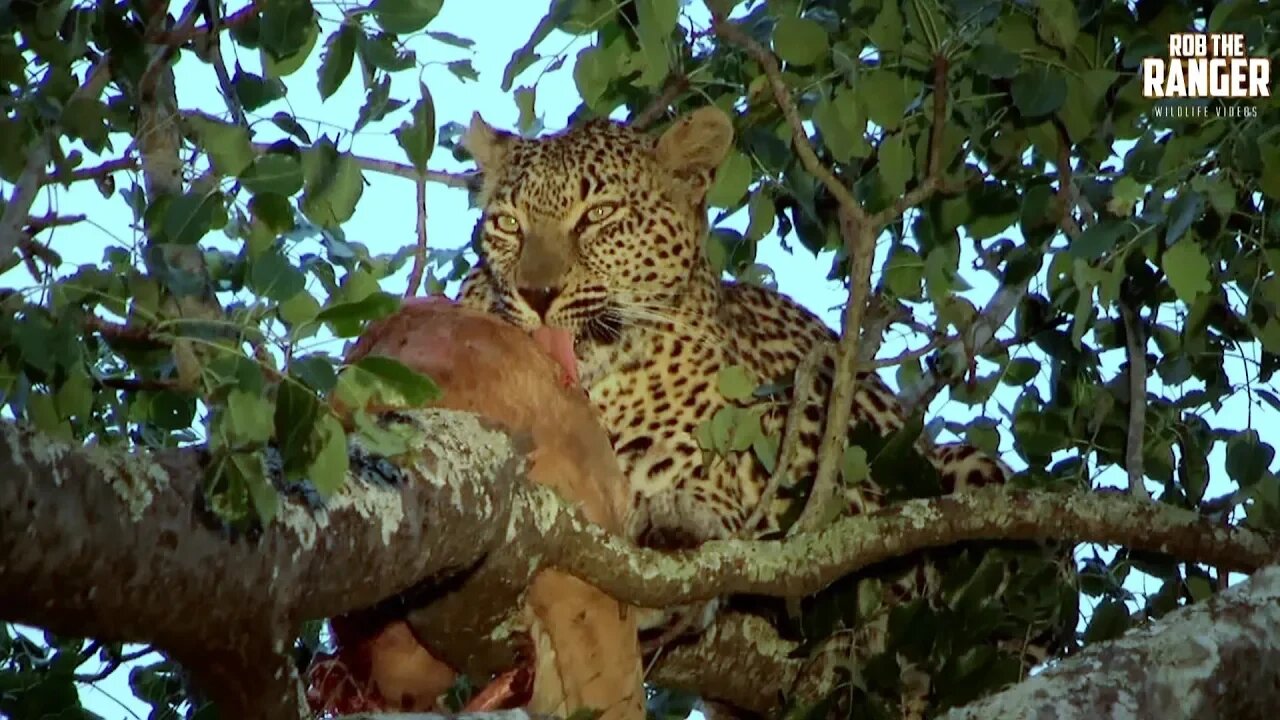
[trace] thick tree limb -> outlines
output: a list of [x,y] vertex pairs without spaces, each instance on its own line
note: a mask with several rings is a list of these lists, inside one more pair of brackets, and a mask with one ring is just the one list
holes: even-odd
[[586,525],[569,513],[560,513],[545,535],[549,563],[590,582],[614,597],[648,608],[695,602],[729,594],[754,594],[778,597],[800,597],[815,593],[837,579],[880,562],[923,550],[976,540],[1060,540],[1117,544],[1247,573],[1280,560],[1280,546],[1273,537],[1238,527],[1223,527],[1192,512],[1163,504],[1145,503],[1112,494],[1025,492],[992,487],[942,497],[908,501],[871,514],[843,518],[818,532],[801,534],[782,541],[711,541],[691,551],[666,554],[633,548]]
[[1280,567],[1271,567],[1203,602],[1181,608],[1112,642],[1092,646],[1014,687],[947,714],[950,720],[1025,717],[1050,717],[1061,720],[1107,717],[1156,718],[1219,718],[1234,720],[1270,720],[1280,705],[1280,684],[1276,681],[1280,662]]
[[2,423],[0,428],[0,578],[0,617],[69,635],[154,644],[184,664],[231,718],[296,718],[297,687],[292,677],[265,672],[249,697],[253,667],[282,669],[301,622],[367,607],[429,577],[442,576],[478,561],[505,540],[510,489],[518,481],[518,457],[505,435],[487,430],[471,415],[438,411],[420,414],[414,453],[418,459],[397,469],[386,463],[354,467],[345,487],[318,509],[299,496],[284,501],[277,519],[258,534],[232,535],[198,503],[204,458],[196,449],[134,454],[100,447],[75,447]]
[[[293,717],[297,685],[284,651],[302,621],[368,607],[411,588],[436,585],[462,571],[502,566],[507,605],[515,605],[518,591],[539,568],[559,567],[636,606],[662,607],[736,593],[795,597],[812,594],[845,574],[920,550],[980,539],[1048,539],[1116,543],[1246,572],[1276,561],[1280,552],[1273,538],[1240,528],[1222,527],[1189,511],[1115,495],[1030,493],[996,489],[910,502],[869,515],[843,519],[823,530],[773,542],[722,541],[674,555],[635,547],[589,523],[549,489],[521,481],[520,455],[511,441],[464,414],[437,410],[395,414],[392,421],[412,424],[410,460],[371,458],[357,448],[348,484],[320,508],[292,492],[269,527],[249,535],[231,535],[199,506],[203,454],[191,449],[148,454],[59,443],[4,423],[0,429],[0,617],[66,634],[154,644],[185,665],[219,703],[240,718]],[[481,656],[486,646],[509,647],[518,640],[508,632],[489,632],[453,654]],[[476,582],[453,604],[463,613],[492,605],[490,588]],[[766,641],[758,633],[748,636],[712,635],[708,641],[743,648]],[[279,670],[250,682],[235,673],[258,666]],[[441,639],[457,617],[437,617]],[[736,696],[750,689],[729,683],[720,694]],[[498,631],[502,614],[486,612]],[[781,666],[766,659],[759,672]]]

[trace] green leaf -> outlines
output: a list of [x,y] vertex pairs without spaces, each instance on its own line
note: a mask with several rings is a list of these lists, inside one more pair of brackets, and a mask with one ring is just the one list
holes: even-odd
[[1088,227],[1075,239],[1070,241],[1068,252],[1072,257],[1090,261],[1100,258],[1112,250],[1125,231],[1125,224],[1109,218],[1103,220]]
[[463,81],[478,81],[480,76],[469,59],[448,62],[446,67],[454,76]]
[[615,54],[602,47],[594,46],[582,49],[579,53],[573,70],[576,87],[585,104],[589,107],[595,109],[607,92],[617,70]]
[[1014,104],[1024,117],[1031,118],[1042,117],[1058,110],[1066,99],[1067,85],[1065,78],[1057,69],[1044,65],[1036,65],[1019,73],[1011,83],[1011,94]]
[[1079,30],[1079,21],[1075,4],[1070,0],[1038,0],[1037,17],[1037,30],[1046,42],[1068,52],[1074,47]]
[[248,129],[237,125],[221,122],[198,115],[189,119],[201,146],[208,154],[214,170],[221,175],[231,177],[237,176],[253,162],[255,155],[251,143]]
[[1251,429],[1236,432],[1227,442],[1225,467],[1228,475],[1242,487],[1251,487],[1258,483],[1268,471],[1275,456],[1275,449],[1270,445],[1261,441],[1257,431]]
[[229,440],[232,445],[264,445],[272,436],[274,409],[272,401],[262,395],[234,387],[229,394],[227,400],[228,422],[225,426],[229,436]]
[[282,130],[303,143],[310,144],[312,141],[309,134],[293,116],[283,111],[278,111],[272,117],[272,123]]
[[1032,358],[1014,358],[1009,363],[1001,380],[1008,385],[1019,386],[1025,385],[1032,380],[1039,374],[1041,366],[1040,362]]
[[426,26],[439,13],[444,0],[374,0],[371,6],[375,21],[384,31],[398,35],[417,32]]
[[391,77],[383,74],[371,85],[366,89],[366,100],[359,110],[354,130],[358,132],[365,127],[368,123],[382,120],[389,113],[404,105],[404,101],[390,99]]
[[80,368],[76,368],[67,378],[58,389],[55,398],[59,416],[65,419],[78,418],[86,420],[93,408],[95,396],[88,374]]
[[314,321],[321,308],[319,302],[309,293],[304,291],[295,294],[286,300],[281,302],[278,311],[281,320],[291,328],[296,328],[310,322]]
[[975,70],[984,75],[998,79],[1008,79],[1016,76],[1021,66],[1021,61],[1019,56],[992,42],[986,42],[979,45],[974,51],[971,57],[971,61]]
[[1161,266],[1164,270],[1172,287],[1180,300],[1190,306],[1200,294],[1212,291],[1210,280],[1210,264],[1203,254],[1198,244],[1189,239],[1178,243],[1165,251],[1161,259]]
[[428,161],[435,146],[436,136],[435,110],[432,97],[426,85],[420,82],[420,100],[415,105],[412,112],[413,123],[403,123],[394,133],[398,142],[415,168],[420,173],[425,173]]
[[748,204],[749,220],[746,236],[749,241],[756,243],[765,237],[772,229],[776,220],[774,203],[768,191],[764,188],[759,188],[752,193]]
[[904,25],[900,4],[896,2],[885,2],[874,20],[866,31],[868,37],[881,52],[895,52],[902,49]]
[[329,305],[317,315],[316,320],[329,322],[336,321],[365,321],[379,319],[395,312],[400,306],[400,300],[398,296],[382,291],[376,291],[365,296],[360,300],[352,302],[345,302]]
[[762,431],[753,442],[752,449],[764,470],[769,473],[773,473],[776,467],[780,443],[777,436],[765,435]]
[[536,134],[541,125],[535,110],[536,98],[536,87],[520,87],[514,92],[514,97],[519,113],[517,125],[522,134],[529,136]]
[[296,53],[286,57],[278,58],[264,50],[259,54],[267,78],[279,78],[288,76],[300,69],[306,61],[315,45],[319,35],[319,24],[313,19],[304,26],[305,42]]
[[280,302],[288,300],[305,289],[305,275],[279,252],[265,252],[256,256],[251,260],[246,280],[249,288],[264,297]]
[[895,133],[888,136],[882,141],[878,152],[879,162],[878,167],[885,193],[891,197],[897,197],[905,192],[907,183],[914,173],[914,155],[902,133]]
[[732,365],[721,369],[717,375],[717,386],[721,395],[728,400],[735,402],[745,400],[752,396],[758,383],[752,378],[744,366],[738,365]]
[[1198,192],[1182,192],[1172,202],[1169,209],[1169,219],[1165,237],[1166,246],[1172,246],[1180,240],[1194,221],[1200,217],[1203,209],[1204,199]]
[[207,194],[188,192],[171,200],[166,209],[163,230],[165,241],[172,243],[186,245],[195,245],[210,231],[215,209],[221,205],[223,195],[218,192]]
[[256,194],[248,203],[248,208],[252,217],[261,222],[275,234],[287,233],[295,227],[295,219],[293,207],[285,196],[269,192]]
[[294,56],[307,44],[307,29],[315,24],[315,11],[309,0],[277,0],[265,5],[261,12],[258,39],[259,47],[277,61]]
[[294,359],[289,366],[289,373],[313,390],[319,393],[326,393],[333,389],[337,378],[333,362],[325,355],[318,353],[314,353],[303,357]]
[[1119,179],[1112,186],[1112,197],[1107,203],[1108,210],[1117,215],[1124,216],[1130,215],[1136,202],[1145,197],[1146,191],[1145,187],[1132,178],[1126,176]]
[[773,46],[778,56],[786,62],[804,66],[815,64],[829,54],[828,35],[816,21],[794,16],[787,16],[779,20],[774,29],[773,36]]
[[273,101],[283,98],[287,92],[285,84],[277,78],[267,79],[255,74],[244,72],[238,64],[232,80],[232,84],[235,95],[245,110],[251,112],[257,110]]
[[925,264],[918,252],[912,248],[900,245],[891,250],[884,269],[884,280],[886,288],[896,297],[907,299],[919,299],[921,295],[921,285],[924,278]]
[[294,477],[296,472],[303,472],[311,459],[310,440],[321,409],[320,401],[315,393],[302,384],[286,380],[278,385],[274,416],[273,420],[275,437],[287,476]]
[[386,388],[395,392],[406,406],[418,407],[439,399],[441,393],[437,385],[428,377],[411,369],[396,359],[383,356],[368,356],[356,362],[353,366],[381,381]]
[[635,0],[638,21],[637,34],[643,61],[640,67],[641,73],[635,82],[642,87],[657,88],[666,78],[670,64],[669,53],[667,48],[669,39],[677,24],[679,8],[678,0]]
[[348,154],[339,154],[327,138],[323,138],[304,158],[305,192],[300,206],[305,216],[318,225],[328,228],[336,227],[350,219],[363,192],[364,182],[359,162]]
[[846,448],[841,460],[841,472],[844,483],[849,486],[854,486],[867,481],[870,477],[870,467],[866,450],[860,446],[851,446]]
[[707,202],[710,206],[725,208],[736,207],[748,189],[752,178],[752,167],[750,159],[740,151],[735,149],[725,159],[717,170],[715,180],[707,195]]
[[358,27],[345,22],[337,31],[331,34],[326,41],[326,46],[318,72],[317,86],[322,101],[333,95],[350,73],[357,44]]
[[272,193],[286,197],[292,196],[302,188],[303,184],[302,164],[296,155],[285,152],[270,152],[256,159],[250,167],[239,176],[241,181],[252,193]]
[[312,442],[317,449],[313,461],[308,465],[307,474],[317,492],[323,497],[329,497],[343,486],[349,465],[349,460],[345,433],[341,425],[332,415],[324,414],[313,427]]
[[1089,644],[1115,639],[1127,631],[1131,623],[1130,614],[1123,601],[1109,599],[1100,603],[1094,611],[1084,635],[1085,642]]
[[476,44],[473,40],[456,35],[452,33],[441,31],[428,31],[427,35],[440,42],[456,47],[464,49],[469,49]]
[[906,108],[910,100],[904,79],[892,71],[885,70],[872,70],[859,77],[858,91],[865,98],[874,100],[865,103],[868,119],[888,131],[898,130],[903,121]]
[[242,484],[247,493],[256,516],[261,523],[267,524],[276,516],[279,504],[279,496],[274,487],[268,480],[262,456],[257,453],[234,453],[229,456],[230,468],[237,481]]

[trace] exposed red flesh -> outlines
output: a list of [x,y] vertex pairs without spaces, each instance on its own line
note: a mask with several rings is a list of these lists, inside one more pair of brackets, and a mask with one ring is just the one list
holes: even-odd
[[541,326],[533,331],[532,336],[536,344],[552,357],[562,368],[561,381],[564,387],[577,387],[579,383],[579,376],[572,332],[565,329],[546,326]]
[[518,667],[500,674],[470,699],[462,711],[467,713],[486,712],[519,707],[528,701],[532,688],[532,671],[528,668]]

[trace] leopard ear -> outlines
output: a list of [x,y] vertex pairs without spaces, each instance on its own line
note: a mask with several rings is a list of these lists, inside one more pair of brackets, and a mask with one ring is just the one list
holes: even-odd
[[656,145],[656,154],[659,161],[678,176],[700,175],[713,172],[725,158],[733,144],[734,131],[729,117],[717,107],[706,106],[681,117],[662,134]]
[[495,129],[484,121],[477,111],[472,117],[469,127],[462,140],[462,144],[471,154],[482,171],[492,171],[501,165],[507,154],[514,138],[512,134]]

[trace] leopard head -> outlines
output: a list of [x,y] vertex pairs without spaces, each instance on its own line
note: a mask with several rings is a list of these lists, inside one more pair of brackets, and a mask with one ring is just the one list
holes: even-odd
[[716,169],[732,146],[733,130],[728,116],[712,106],[686,114],[656,138],[607,120],[595,120],[548,137],[527,139],[494,129],[476,114],[463,141],[484,174],[479,200],[483,208],[478,250],[495,311],[530,332],[542,325],[570,330],[577,342],[613,343],[628,329],[661,317],[687,290],[704,260],[703,243],[707,228],[705,200]]

